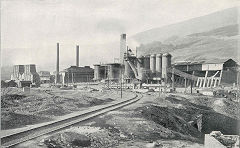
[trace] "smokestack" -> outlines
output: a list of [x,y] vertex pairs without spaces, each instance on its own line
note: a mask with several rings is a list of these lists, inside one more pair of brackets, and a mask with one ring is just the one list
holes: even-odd
[[56,72],[55,83],[58,83],[59,81],[59,43],[57,43],[57,59],[56,68]]
[[79,67],[79,45],[77,45],[76,48],[76,66]]
[[119,60],[121,64],[124,64],[124,54],[126,51],[126,34],[121,34],[120,39],[120,56]]

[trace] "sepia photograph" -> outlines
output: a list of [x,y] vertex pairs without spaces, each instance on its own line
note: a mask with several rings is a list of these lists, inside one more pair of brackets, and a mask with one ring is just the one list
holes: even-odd
[[235,0],[0,0],[0,19],[1,90],[1,116],[0,147],[5,148],[240,148],[240,139],[240,37],[239,33],[240,13],[240,0]]

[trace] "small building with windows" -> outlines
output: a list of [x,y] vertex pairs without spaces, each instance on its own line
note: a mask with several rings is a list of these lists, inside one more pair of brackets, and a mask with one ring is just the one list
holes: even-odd
[[49,71],[41,71],[39,72],[38,72],[40,79],[41,84],[46,83],[50,83],[50,79],[51,75]]
[[28,83],[30,81],[32,85],[32,86],[36,86],[36,87],[40,86],[40,79],[39,75],[36,71],[36,65],[34,64],[30,64],[26,65],[14,65],[13,67],[13,71],[11,75],[11,80],[13,80],[17,82],[19,87],[20,86],[21,86],[19,82],[20,82],[20,81],[24,83],[23,85],[24,85],[26,81]]
[[121,72],[123,72],[122,69],[122,67],[120,63],[107,63],[103,64],[95,64],[94,67],[94,81],[99,81],[103,80],[115,82],[118,82],[121,76]]
[[93,81],[94,75],[94,69],[93,69],[89,66],[80,67],[76,66],[72,66],[60,72],[60,82],[63,84],[74,83],[89,82]]

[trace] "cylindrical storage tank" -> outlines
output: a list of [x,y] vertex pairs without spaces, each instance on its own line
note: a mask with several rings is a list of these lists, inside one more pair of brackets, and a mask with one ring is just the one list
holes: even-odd
[[150,57],[151,56],[148,55],[144,56],[144,68],[147,70],[151,69],[150,68]]
[[127,61],[124,61],[124,77],[126,78],[130,78],[131,74],[131,68]]
[[94,65],[94,80],[100,80],[100,65]]
[[152,73],[155,73],[156,71],[156,55],[154,54],[150,56],[150,69]]
[[156,75],[157,77],[161,77],[162,75],[162,54],[160,53],[161,54],[157,54],[156,57]]
[[114,70],[114,65],[113,64],[109,64],[108,67],[108,77],[109,79],[113,79],[114,77],[114,72],[113,68]]
[[165,78],[167,83],[168,82],[168,78],[167,80],[168,76],[167,70],[170,66],[171,68],[171,56],[172,58],[171,54],[167,53],[166,53],[162,55],[162,78]]

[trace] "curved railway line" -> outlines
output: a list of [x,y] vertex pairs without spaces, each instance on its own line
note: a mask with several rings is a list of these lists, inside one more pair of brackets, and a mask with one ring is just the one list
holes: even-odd
[[70,126],[92,118],[105,113],[131,104],[136,102],[143,97],[142,96],[141,94],[136,94],[136,96],[134,98],[118,102],[117,102],[113,104],[106,105],[100,108],[86,112],[83,113],[66,119],[60,120],[44,125],[30,129],[11,134],[3,136],[1,136],[1,147],[11,147],[26,141],[39,137],[43,135],[51,133],[65,128]]

